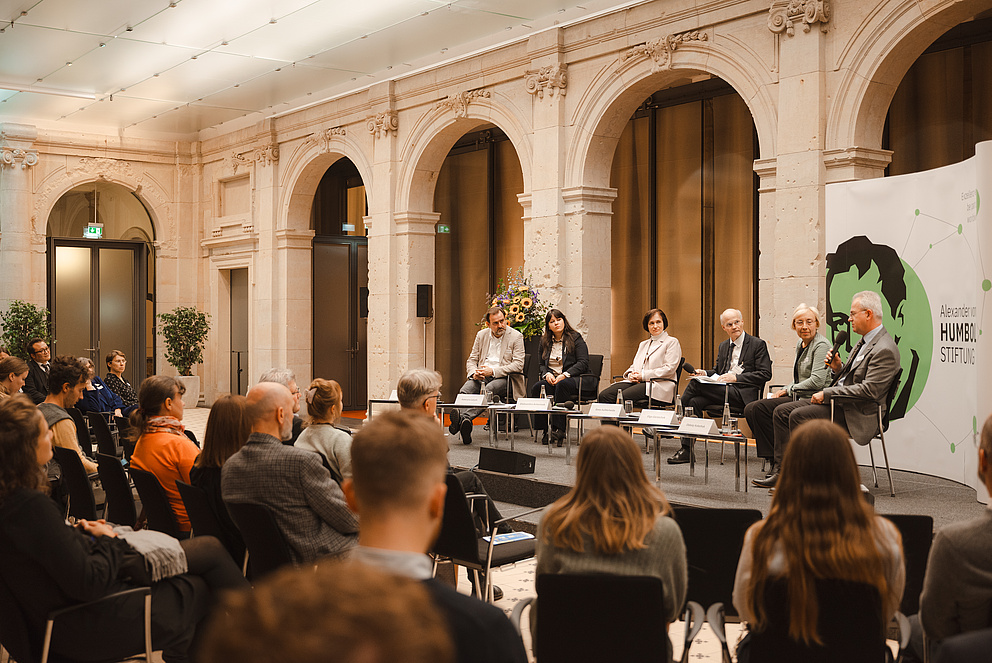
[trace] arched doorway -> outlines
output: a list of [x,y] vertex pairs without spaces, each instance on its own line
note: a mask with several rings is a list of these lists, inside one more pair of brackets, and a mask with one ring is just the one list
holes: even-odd
[[364,183],[355,164],[346,158],[340,158],[326,170],[315,192],[311,213],[311,227],[315,231],[313,252],[313,376],[336,380],[342,386],[344,409],[364,408],[367,401],[368,242],[364,219],[367,214],[367,198]]
[[521,207],[516,197],[524,191],[521,165],[513,145],[504,132],[492,125],[463,135],[450,150],[441,167],[435,188],[434,208],[440,215],[435,242],[435,367],[442,375],[446,391],[453,395],[465,380],[465,364],[482,316],[487,308],[486,295],[495,291],[498,282],[509,270],[523,266],[524,233]]
[[120,185],[99,181],[78,186],[65,193],[54,205],[48,221],[48,300],[53,319],[55,350],[58,354],[91,357],[100,375],[105,372],[104,356],[113,348],[125,352],[129,361],[124,375],[133,384],[139,384],[144,377],[155,372],[154,305],[154,229],[148,212],[139,198],[131,191]]
[[715,78],[701,82],[664,89],[649,96],[636,110],[622,132],[613,159],[610,184],[617,189],[612,226],[612,349],[614,372],[619,372],[629,362],[644,334],[639,322],[645,311],[656,306],[665,310],[670,323],[669,332],[679,339],[687,361],[698,366],[711,366],[723,334],[717,319],[725,308],[741,309],[748,333],[757,333],[757,183],[752,164],[758,153],[755,126],[746,103],[727,82]]

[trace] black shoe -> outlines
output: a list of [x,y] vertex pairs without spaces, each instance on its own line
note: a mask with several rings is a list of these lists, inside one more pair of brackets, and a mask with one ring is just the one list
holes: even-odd
[[455,435],[459,433],[460,427],[460,419],[458,411],[452,410],[449,415],[450,419],[450,423],[448,428],[450,435]]
[[541,437],[540,441],[541,445],[546,446],[549,444],[549,439],[548,432],[546,431],[542,431]]
[[460,428],[463,443],[469,446],[472,442],[472,437],[473,424],[470,419],[465,419],[461,421]]
[[504,594],[501,588],[497,586],[493,586],[493,598],[494,602],[503,599]]
[[779,475],[777,471],[764,479],[756,479],[752,480],[752,484],[758,487],[771,488],[776,486]]
[[557,447],[562,447],[565,439],[566,435],[565,431],[557,430],[552,429],[551,434],[551,440],[555,443]]
[[668,464],[685,464],[690,462],[690,451],[685,448],[680,448],[674,455],[667,460]]

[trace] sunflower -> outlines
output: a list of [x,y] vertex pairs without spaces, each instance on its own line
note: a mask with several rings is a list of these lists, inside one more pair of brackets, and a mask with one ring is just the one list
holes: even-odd
[[533,304],[533,300],[529,297],[524,297],[521,302],[521,306],[524,308],[530,308]]
[[523,314],[519,313],[520,309],[518,305],[517,304],[513,304],[513,305],[509,307],[509,313],[512,315],[517,314],[521,315]]
[[491,305],[493,307],[498,306],[499,304],[499,300],[497,299],[493,299]]
[[522,322],[526,319],[524,318],[526,317],[524,313],[518,313],[516,316],[515,320],[518,322]]
[[522,286],[518,286],[517,290],[520,291],[526,291],[528,290],[528,286],[524,285],[520,285]]

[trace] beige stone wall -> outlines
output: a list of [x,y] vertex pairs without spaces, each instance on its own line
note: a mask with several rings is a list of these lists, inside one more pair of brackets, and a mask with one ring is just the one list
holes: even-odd
[[512,140],[523,174],[524,268],[553,303],[565,310],[594,350],[607,355],[604,375],[610,375],[610,223],[615,192],[610,186],[610,169],[618,137],[637,105],[656,90],[718,76],[732,85],[751,109],[759,140],[759,334],[770,341],[778,382],[789,380],[794,337],[786,318],[800,300],[824,307],[824,190],[827,183],[880,176],[891,155],[880,149],[882,125],[893,92],[910,65],[934,39],[954,25],[992,7],[990,0],[805,1],[805,12],[790,16],[788,1],[713,2],[658,0],[577,23],[261,122],[252,127],[189,143],[46,133],[29,126],[2,125],[3,177],[0,181],[0,307],[14,297],[45,303],[44,231],[48,212],[61,194],[77,184],[102,178],[135,190],[152,214],[158,250],[158,307],[161,312],[181,303],[198,305],[214,314],[214,329],[202,374],[208,401],[227,384],[230,348],[225,346],[230,269],[249,269],[251,379],[270,366],[289,366],[304,385],[310,380],[312,299],[320,295],[311,282],[309,210],[315,189],[325,169],[342,155],[356,164],[369,196],[370,309],[368,343],[369,396],[386,396],[403,370],[425,363],[424,344],[433,347],[433,329],[415,318],[415,284],[434,281],[434,184],[447,151],[460,136],[490,122]]

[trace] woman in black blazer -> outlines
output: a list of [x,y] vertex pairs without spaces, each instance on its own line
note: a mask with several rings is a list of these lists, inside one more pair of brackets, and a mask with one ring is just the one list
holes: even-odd
[[[573,329],[562,312],[557,309],[550,309],[546,315],[545,322],[545,330],[540,343],[541,359],[539,371],[540,380],[531,388],[531,397],[538,397],[543,386],[547,396],[553,398],[553,403],[559,403],[575,399],[579,392],[579,376],[588,372],[588,351],[586,343],[579,332]],[[565,436],[566,415],[552,415],[551,420],[551,441],[561,446]],[[534,427],[545,429],[547,425],[545,415],[534,415]],[[542,435],[542,444],[549,444],[546,430]],[[596,389],[590,385],[589,391]]]

